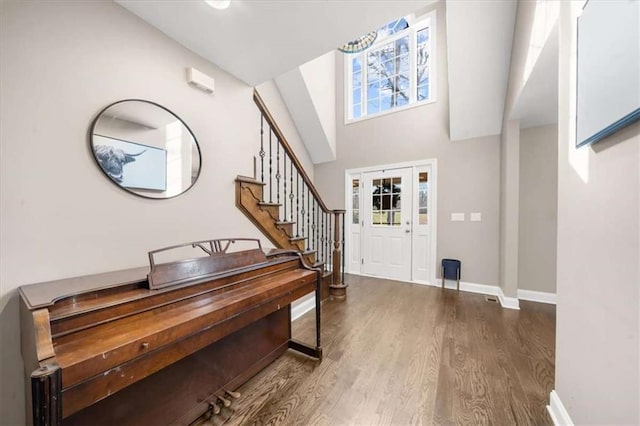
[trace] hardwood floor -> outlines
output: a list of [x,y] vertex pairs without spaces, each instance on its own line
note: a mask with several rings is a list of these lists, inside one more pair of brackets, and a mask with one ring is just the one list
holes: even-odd
[[[545,408],[554,380],[555,330],[555,306],[521,301],[521,311],[502,309],[499,304],[485,301],[485,296],[387,280],[348,276],[349,294],[346,302],[326,301],[323,305],[323,345],[325,357],[321,364],[289,351],[239,389],[243,396],[220,415],[212,418],[209,423],[233,425],[257,424],[307,425],[312,424],[336,425],[357,424],[368,425],[445,424],[542,425],[551,423]],[[293,337],[313,342],[313,310],[293,323]]]

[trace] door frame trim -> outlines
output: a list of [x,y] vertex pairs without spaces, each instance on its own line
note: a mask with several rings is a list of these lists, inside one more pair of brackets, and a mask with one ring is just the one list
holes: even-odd
[[[437,204],[438,171],[436,158],[412,161],[370,166],[359,168],[346,169],[344,175],[344,203],[346,212],[345,215],[345,236],[350,236],[352,224],[351,222],[352,214],[351,197],[352,193],[351,188],[351,179],[352,175],[359,174],[359,178],[362,186],[362,174],[366,172],[404,168],[412,168],[414,178],[417,167],[426,166],[431,166],[431,171],[432,177],[430,181],[431,210],[432,214],[431,219],[431,242],[432,264],[431,283],[411,279],[414,283],[436,285],[437,281],[437,217],[438,211]],[[350,262],[345,262],[345,272],[358,275],[362,275],[361,270],[358,272],[351,271]],[[350,238],[344,238],[345,244],[345,257],[350,251]],[[360,196],[360,211],[362,211],[363,196]],[[412,240],[412,257],[413,255],[413,238]]]

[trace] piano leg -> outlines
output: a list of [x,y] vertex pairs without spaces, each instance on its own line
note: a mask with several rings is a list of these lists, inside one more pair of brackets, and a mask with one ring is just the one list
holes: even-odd
[[314,347],[293,339],[289,340],[289,341],[289,348],[295,350],[304,354],[310,356],[319,360],[322,360],[322,347]]
[[31,373],[31,384],[33,419],[34,426],[57,426],[61,424],[62,416],[62,383],[61,371],[58,365],[45,365]]
[[316,337],[316,347],[304,343],[290,338],[289,341],[289,348],[322,361],[321,332],[321,275],[318,271],[317,275],[315,295]]
[[320,352],[319,359],[322,359],[321,338],[321,284],[322,280],[321,275],[319,272],[317,274],[315,296],[315,306],[316,322],[315,326],[316,330],[316,347]]

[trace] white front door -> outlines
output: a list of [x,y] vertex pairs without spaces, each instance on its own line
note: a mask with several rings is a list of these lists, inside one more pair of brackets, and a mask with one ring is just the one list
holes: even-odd
[[412,168],[405,168],[363,173],[363,214],[361,218],[363,234],[362,252],[363,256],[363,272],[366,274],[401,280],[411,280],[412,266],[412,187]]

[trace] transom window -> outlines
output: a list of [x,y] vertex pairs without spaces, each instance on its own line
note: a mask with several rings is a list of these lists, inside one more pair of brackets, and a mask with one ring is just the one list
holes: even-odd
[[435,17],[432,13],[417,22],[413,23],[410,17],[401,18],[380,28],[376,41],[368,50],[355,54],[345,54],[347,66],[346,79],[348,106],[346,116],[347,120],[355,120],[420,103],[425,103],[435,100],[433,86],[433,46]]

